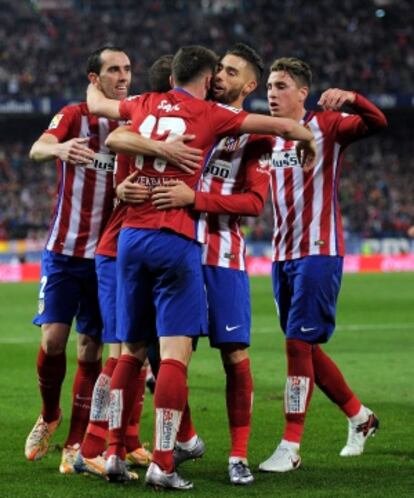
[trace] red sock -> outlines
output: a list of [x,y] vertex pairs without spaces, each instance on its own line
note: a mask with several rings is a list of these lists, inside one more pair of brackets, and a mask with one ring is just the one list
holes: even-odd
[[317,345],[313,351],[313,363],[315,375],[315,381],[318,386],[326,395],[329,399],[339,406],[340,409],[349,417],[355,416],[359,411],[361,407],[361,403],[348,386],[342,374],[337,366],[327,354]]
[[187,367],[179,361],[171,359],[161,360],[159,371],[157,377],[156,387],[154,395],[154,403],[156,412],[155,435],[155,441],[153,455],[153,461],[162,469],[169,473],[174,470],[173,451],[182,416],[187,400]]
[[188,392],[187,395],[187,402],[183,412],[179,429],[177,436],[177,441],[183,443],[187,442],[196,435],[196,432],[192,421],[191,414],[191,410],[188,403]]
[[138,378],[142,366],[142,362],[131,355],[123,354],[119,358],[111,380],[111,384],[109,418],[109,445],[107,455],[117,454],[121,459],[125,459],[126,454],[125,445],[125,438],[128,425],[132,413],[138,390]]
[[236,364],[230,364],[224,365],[227,380],[226,385],[226,395],[227,409],[231,439],[231,448],[230,457],[236,457],[247,458],[247,449],[250,431],[253,390],[253,382],[250,369],[250,360],[247,358]]
[[101,370],[102,364],[101,360],[89,362],[78,360],[78,366],[73,383],[72,394],[72,412],[69,432],[64,447],[71,446],[77,443],[81,444],[89,421],[92,395],[93,389],[98,376]]
[[142,446],[139,436],[140,430],[139,431],[141,415],[143,407],[146,383],[146,368],[142,367],[140,371],[138,378],[137,395],[129,423],[126,432],[125,444],[127,453],[131,452],[138,448]]
[[57,355],[49,355],[45,353],[42,347],[40,347],[37,359],[37,368],[40,391],[42,399],[42,415],[44,420],[49,423],[58,419],[60,414],[60,398],[61,388],[66,372],[66,355],[64,352]]
[[113,372],[117,363],[117,359],[109,356],[95,384],[92,397],[91,410],[89,422],[81,447],[81,454],[87,458],[94,458],[101,454],[105,451],[108,432],[108,415],[109,405],[110,383]]
[[283,439],[293,442],[300,443],[303,432],[306,413],[312,394],[314,383],[314,373],[312,359],[312,345],[300,340],[286,339],[286,348],[288,364],[288,376],[285,391],[285,400],[284,407],[286,424]]

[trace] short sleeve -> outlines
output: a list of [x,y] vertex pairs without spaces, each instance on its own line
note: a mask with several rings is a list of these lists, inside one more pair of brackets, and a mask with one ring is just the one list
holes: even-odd
[[134,95],[136,96],[131,96],[127,98],[120,101],[119,108],[120,116],[122,120],[126,121],[130,121],[135,110],[138,106],[141,99],[141,95]]
[[212,104],[209,110],[210,116],[210,123],[217,136],[236,135],[240,133],[240,128],[248,113],[241,109],[218,103],[212,103]]
[[52,134],[57,138],[60,143],[64,141],[68,138],[74,138],[70,134],[73,124],[75,120],[78,116],[80,111],[79,107],[75,106],[66,106],[59,111],[52,119],[48,127],[44,133]]

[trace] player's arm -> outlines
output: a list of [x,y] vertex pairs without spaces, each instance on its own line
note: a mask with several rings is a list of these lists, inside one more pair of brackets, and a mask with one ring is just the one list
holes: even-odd
[[118,100],[107,98],[103,92],[96,86],[90,82],[87,89],[87,104],[88,108],[91,113],[96,115],[105,117],[109,119],[117,120],[121,119],[120,105],[120,101]]
[[265,199],[256,192],[252,191],[236,194],[226,195],[195,191],[182,181],[176,180],[172,180],[167,184],[154,188],[151,196],[152,202],[157,209],[161,210],[184,207],[190,207],[199,212],[204,212],[218,214],[232,214],[246,216],[258,216],[263,208]]
[[350,106],[355,114],[347,115],[342,115],[338,123],[336,133],[336,138],[339,143],[344,144],[349,143],[357,139],[374,133],[386,127],[387,123],[386,118],[380,109],[367,99],[358,93],[335,88],[331,88],[322,93],[318,103],[324,110],[339,111],[345,105]]
[[269,169],[269,162],[272,151],[272,141],[268,138],[255,138],[246,145],[242,158],[244,171],[244,192],[227,195],[207,192],[195,191],[182,181],[173,181],[168,185],[157,187],[153,190],[152,202],[159,210],[191,206],[195,211],[216,214],[231,214],[243,216],[258,216],[263,208],[268,194],[270,174]]
[[297,149],[302,166],[305,171],[313,168],[316,161],[316,146],[312,132],[309,129],[292,119],[266,116],[258,114],[247,114],[241,125],[240,131],[244,133],[256,133],[281,136],[285,139],[290,140],[299,141]]
[[46,132],[42,134],[38,140],[32,145],[29,155],[29,158],[37,162],[43,162],[58,158],[64,161],[70,162],[74,164],[83,164],[90,163],[94,157],[94,151],[87,147],[88,138],[74,138],[60,143],[58,138],[54,135]]
[[192,173],[200,167],[203,156],[201,150],[186,145],[185,142],[195,139],[194,135],[185,135],[179,136],[168,142],[161,140],[153,140],[145,137],[133,131],[129,125],[123,127],[119,127],[108,135],[105,143],[112,150],[119,153],[123,153],[131,155],[142,155],[159,157],[188,173]]

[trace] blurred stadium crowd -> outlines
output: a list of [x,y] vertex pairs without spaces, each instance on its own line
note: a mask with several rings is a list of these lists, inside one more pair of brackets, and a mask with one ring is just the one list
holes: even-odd
[[[134,92],[147,90],[146,68],[161,54],[175,52],[179,46],[195,43],[206,45],[221,53],[234,42],[243,41],[257,48],[268,66],[276,56],[290,55],[302,58],[311,64],[314,74],[313,92],[318,93],[331,86],[359,91],[364,94],[399,93],[412,92],[414,68],[414,10],[409,0],[375,0],[364,2],[357,0],[344,0],[340,5],[330,0],[311,1],[307,0],[175,0],[124,0],[118,3],[111,0],[30,0],[20,1],[0,0],[0,97],[33,98],[44,96],[83,99],[86,82],[84,71],[86,57],[94,47],[110,42],[124,46],[133,59]],[[412,193],[414,189],[414,146],[408,128],[390,128],[386,134],[351,147],[345,158],[340,192],[346,230],[362,236],[404,236],[407,228],[414,220]],[[33,165],[27,156],[30,143],[15,140],[0,144],[0,239],[32,237],[44,237],[48,224],[55,186],[55,169],[49,165]],[[270,239],[272,215],[269,204],[260,220],[249,220],[249,237],[254,240]],[[261,94],[266,96],[263,84]]]
[[[161,54],[175,52],[180,46],[197,43],[212,47],[218,53],[223,53],[233,42],[242,41],[257,48],[268,65],[277,55],[288,54],[304,59],[313,67],[315,76],[314,91],[321,91],[334,83],[341,88],[350,88],[367,93],[397,92],[412,91],[412,74],[414,70],[414,11],[411,0],[388,1],[384,0],[344,0],[339,4],[331,0],[321,0],[314,2],[307,0],[142,0],[138,3],[133,0],[114,1],[110,0],[44,0],[20,1],[0,0],[0,91],[4,94],[23,96],[58,96],[79,98],[84,93],[84,67],[86,58],[92,48],[108,42],[124,46],[134,61],[134,81],[140,91],[146,88],[146,69]],[[41,8],[55,5],[60,8]]]

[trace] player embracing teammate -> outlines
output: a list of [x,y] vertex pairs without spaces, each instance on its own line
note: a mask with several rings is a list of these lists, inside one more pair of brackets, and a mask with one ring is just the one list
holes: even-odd
[[[315,384],[336,404],[349,419],[348,440],[339,455],[344,456],[361,455],[367,438],[375,432],[379,424],[375,414],[363,405],[349,387],[337,366],[319,345],[330,339],[335,327],[336,303],[341,284],[344,250],[341,216],[338,200],[338,187],[342,156],[345,148],[353,142],[383,129],[388,122],[378,108],[358,93],[332,88],[322,94],[319,101],[322,111],[309,112],[303,107],[311,85],[311,70],[305,62],[294,58],[282,58],[273,62],[267,84],[269,108],[272,116],[290,117],[307,126],[314,134],[318,150],[316,166],[312,171],[303,171],[299,166],[292,141],[275,138],[271,184],[274,213],[273,261],[272,274],[274,294],[281,326],[286,338],[287,376],[285,391],[285,427],[282,440],[270,458],[260,464],[261,471],[284,472],[298,468],[300,464],[299,448],[304,428],[305,417]],[[343,105],[348,105],[354,114],[348,114],[340,111]]]

